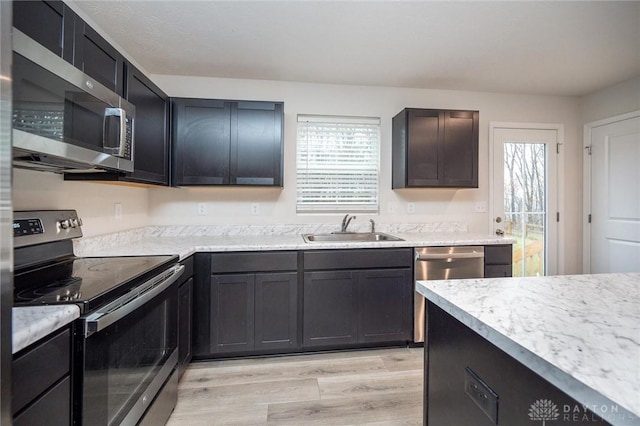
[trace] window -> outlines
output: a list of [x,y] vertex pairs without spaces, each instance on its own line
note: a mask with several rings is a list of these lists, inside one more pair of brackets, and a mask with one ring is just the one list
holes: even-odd
[[297,155],[297,212],[378,212],[379,154],[380,136],[380,118],[298,115]]

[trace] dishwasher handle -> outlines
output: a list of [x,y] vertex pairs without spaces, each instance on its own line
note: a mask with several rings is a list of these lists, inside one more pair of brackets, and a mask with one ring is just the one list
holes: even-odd
[[442,260],[451,259],[463,259],[484,258],[484,252],[467,252],[465,253],[432,253],[424,254],[416,253],[416,261]]

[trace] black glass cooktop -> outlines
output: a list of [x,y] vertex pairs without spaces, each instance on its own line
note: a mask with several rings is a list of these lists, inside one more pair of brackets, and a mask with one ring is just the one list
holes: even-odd
[[35,268],[14,275],[14,305],[24,305],[79,304],[83,312],[101,305],[149,279],[178,261],[176,256],[128,256],[124,257],[99,257],[71,258],[45,267]]

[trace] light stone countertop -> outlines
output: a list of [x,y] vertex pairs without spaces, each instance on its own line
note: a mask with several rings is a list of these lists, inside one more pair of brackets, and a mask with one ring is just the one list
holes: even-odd
[[[517,278],[475,279],[440,281],[418,281],[415,288],[419,293],[521,363],[612,424],[640,425],[640,273]],[[603,411],[619,405],[619,413],[614,416]]]
[[80,310],[78,306],[74,305],[58,305],[54,306],[16,307],[12,308],[12,353],[16,353],[33,343],[66,325],[70,323],[80,316]]
[[357,242],[320,242],[306,243],[301,234],[265,235],[174,235],[167,233],[156,235],[147,235],[131,240],[125,235],[121,238],[88,238],[77,243],[74,250],[77,256],[159,255],[176,254],[183,259],[197,252],[265,251],[272,250],[307,250],[410,247],[439,246],[512,244],[513,240],[491,235],[460,232],[450,232],[400,233],[396,232],[391,234],[401,238],[405,241]]

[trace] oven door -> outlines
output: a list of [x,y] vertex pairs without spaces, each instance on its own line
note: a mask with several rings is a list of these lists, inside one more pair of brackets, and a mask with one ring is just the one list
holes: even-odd
[[81,383],[79,389],[81,405],[75,408],[81,423],[86,425],[137,424],[177,365],[177,336],[178,280],[184,269],[183,265],[170,269],[170,276],[164,275],[146,283],[119,299],[103,307],[100,311],[83,317],[82,365]]

